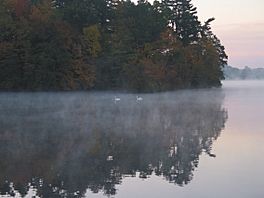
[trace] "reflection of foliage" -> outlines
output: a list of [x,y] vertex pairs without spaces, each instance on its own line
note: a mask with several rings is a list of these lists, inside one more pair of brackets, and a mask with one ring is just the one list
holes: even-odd
[[[83,197],[87,188],[96,193],[102,191],[108,195],[113,195],[117,192],[115,186],[121,182],[124,175],[136,176],[137,171],[140,178],[147,178],[153,174],[163,177],[170,182],[180,185],[188,184],[192,179],[194,169],[198,166],[199,156],[202,152],[210,153],[212,143],[219,136],[227,118],[226,111],[222,109],[222,95],[218,92],[201,91],[192,93],[188,92],[181,92],[152,95],[144,95],[144,102],[135,102],[135,95],[123,95],[120,103],[116,104],[112,101],[113,95],[93,94],[37,94],[33,95],[23,94],[14,97],[11,93],[0,97],[0,123],[2,127],[0,131],[0,153],[1,157],[0,192],[12,196],[16,193],[26,195],[30,188],[35,188],[39,197]],[[113,160],[108,157],[113,155]]]

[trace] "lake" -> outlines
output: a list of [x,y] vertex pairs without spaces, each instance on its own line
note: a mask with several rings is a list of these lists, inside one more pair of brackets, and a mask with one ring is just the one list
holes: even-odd
[[[54,93],[50,92],[32,93],[0,93],[0,197],[87,197],[91,198],[106,197],[127,198],[144,197],[158,198],[162,197],[171,198],[221,198],[225,197],[240,198],[264,198],[264,116],[264,81],[225,81],[222,88],[190,90],[151,94],[131,94],[112,92],[68,92]],[[138,96],[143,99],[138,100]]]

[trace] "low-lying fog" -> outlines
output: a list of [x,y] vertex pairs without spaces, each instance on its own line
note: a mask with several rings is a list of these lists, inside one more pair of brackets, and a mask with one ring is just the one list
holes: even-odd
[[[253,108],[264,100],[263,92],[264,88],[264,83],[241,85],[241,82],[224,82],[224,89],[211,89],[191,90],[152,94],[131,94],[103,92],[14,93],[0,93],[0,194],[12,196],[65,197],[101,197],[107,195],[118,197],[141,197],[155,197],[157,184],[150,185],[157,180],[159,185],[160,191],[164,197],[174,197],[176,192],[181,197],[192,197],[193,192],[198,197],[206,197],[206,191],[200,191],[198,187],[207,183],[198,178],[207,179],[214,175],[212,179],[222,181],[226,168],[232,168],[234,164],[222,164],[231,160],[228,156],[233,156],[228,151],[233,146],[241,145],[239,141],[229,142],[234,139],[234,131],[238,132],[240,125],[250,125],[244,131],[254,124],[260,128],[259,117],[253,124],[251,106],[257,114],[264,113],[263,107]],[[239,197],[237,192],[230,194],[227,186],[218,197],[225,196]],[[260,195],[264,195],[263,191],[252,186],[250,196],[256,192]],[[138,185],[144,188],[135,194],[131,190]],[[222,176],[212,174],[213,167],[217,167]],[[238,157],[241,163],[251,159]],[[258,151],[264,151],[263,146],[259,144]],[[246,110],[251,117],[243,116]],[[218,190],[209,182],[210,188]],[[230,177],[239,175],[233,172]],[[221,134],[221,140],[216,142]],[[252,144],[257,141],[252,138]],[[251,175],[244,173],[251,179]]]

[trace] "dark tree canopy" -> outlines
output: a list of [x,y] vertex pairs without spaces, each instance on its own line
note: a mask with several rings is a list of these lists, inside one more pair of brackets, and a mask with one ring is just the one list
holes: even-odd
[[182,42],[185,46],[191,44],[191,43],[196,41],[199,39],[200,29],[201,26],[197,16],[197,8],[195,7],[191,4],[191,0],[164,0],[162,1],[165,7],[170,11],[169,20],[177,36]]
[[223,75],[223,68],[227,62],[227,57],[225,50],[217,36],[212,32],[210,24],[214,19],[210,19],[203,24],[198,20],[197,11],[190,0],[168,0],[156,1],[152,4],[145,0],[139,0],[137,4],[130,1],[112,0],[1,0],[0,5],[0,90],[56,90],[97,89],[124,89],[134,91],[157,91],[170,90],[179,88],[220,86]]

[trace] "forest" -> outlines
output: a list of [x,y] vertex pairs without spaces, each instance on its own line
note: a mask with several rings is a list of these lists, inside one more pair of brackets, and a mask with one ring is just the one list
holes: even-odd
[[136,92],[151,92],[172,90],[184,88],[216,87],[221,86],[221,81],[224,77],[223,70],[227,62],[227,56],[224,47],[216,35],[212,32],[211,25],[215,18],[211,18],[204,22],[198,21],[197,8],[193,5],[191,0],[168,0],[156,1],[152,4],[145,0],[139,0],[137,4],[129,0],[0,0],[0,90],[8,91],[12,90],[21,91],[94,90],[126,90]]

